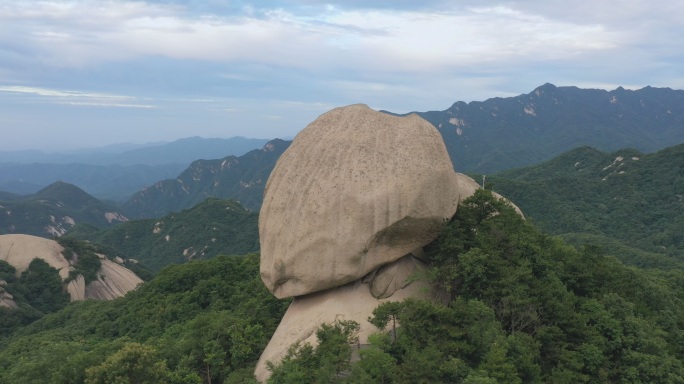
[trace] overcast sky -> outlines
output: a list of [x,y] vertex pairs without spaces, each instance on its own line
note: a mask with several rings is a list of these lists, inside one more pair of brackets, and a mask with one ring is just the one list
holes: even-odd
[[544,83],[602,89],[656,87],[684,88],[684,1],[618,0],[441,1],[437,0],[267,1],[196,0],[184,1],[62,1],[0,0],[0,150],[26,149],[61,150],[127,142],[170,141],[184,137],[292,137],[320,114],[337,106],[359,103],[396,112],[444,110],[457,101],[470,101],[528,93]]

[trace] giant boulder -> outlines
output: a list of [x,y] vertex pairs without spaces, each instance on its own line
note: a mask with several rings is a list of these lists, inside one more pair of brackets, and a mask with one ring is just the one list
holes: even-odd
[[261,245],[261,277],[268,289],[278,298],[298,296],[337,287],[358,279],[381,266],[396,260],[432,241],[438,234],[444,222],[453,216],[460,200],[459,181],[439,132],[427,121],[415,115],[399,117],[375,111],[364,105],[353,105],[326,112],[299,133],[289,148],[279,159],[267,183],[259,219],[259,229]]

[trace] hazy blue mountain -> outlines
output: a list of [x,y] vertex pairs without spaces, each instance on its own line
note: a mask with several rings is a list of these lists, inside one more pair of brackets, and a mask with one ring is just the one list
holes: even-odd
[[194,162],[175,179],[162,180],[134,194],[122,207],[123,211],[131,218],[141,218],[158,217],[167,213],[189,208],[209,197],[228,198],[235,199],[249,209],[257,211],[261,205],[263,192],[266,182],[278,158],[291,143],[280,139],[276,139],[269,142],[261,149],[251,151],[239,157],[232,156],[211,160],[198,160]]
[[194,160],[220,158],[229,155],[239,156],[251,150],[261,147],[270,140],[236,137],[227,139],[213,138],[190,137],[167,143],[151,143],[143,145],[127,144],[117,144],[105,147],[79,150],[60,153],[47,153],[33,150],[0,152],[0,163],[48,163],[65,164],[76,163],[96,165],[135,165],[139,164],[150,165],[173,164],[182,164],[186,166]]
[[98,227],[105,227],[127,220],[117,208],[102,202],[74,185],[63,182],[56,182],[32,195],[22,196],[0,192],[0,234],[27,234],[46,237],[60,236],[73,226],[80,223],[88,224]]
[[[0,181],[0,191],[2,191],[18,195],[25,195],[32,194],[38,191],[46,186],[48,184],[38,184],[29,182],[22,180],[6,180],[4,181]],[[0,177],[5,175],[3,166],[0,166]]]
[[551,84],[544,84],[528,94],[505,98],[494,98],[481,102],[457,102],[444,111],[416,112],[437,127],[443,137],[457,171],[486,173],[539,163],[576,147],[589,146],[605,151],[612,151],[621,148],[635,148],[643,152],[652,152],[684,141],[684,91],[649,87],[634,91],[620,88],[610,91],[572,87],[557,87]]
[[93,195],[101,199],[124,201],[137,191],[157,181],[175,177],[194,160],[222,158],[228,155],[239,156],[253,149],[262,147],[269,140],[238,137],[227,139],[208,139],[193,137],[166,143],[149,143],[145,145],[125,144],[117,144],[106,147],[48,154],[37,151],[0,152],[0,190],[20,194],[31,194],[50,184],[61,180],[78,186]]
[[0,164],[0,190],[20,194],[31,194],[50,184],[60,180],[78,186],[89,193],[101,199],[124,201],[137,191],[146,186],[158,180],[173,177],[187,167],[182,164],[169,164],[152,166],[148,165],[131,165],[127,166],[117,165],[65,164],[55,164],[33,163],[31,164]]
[[9,192],[4,191],[0,191],[0,201],[10,201],[15,200],[21,197],[21,195]]

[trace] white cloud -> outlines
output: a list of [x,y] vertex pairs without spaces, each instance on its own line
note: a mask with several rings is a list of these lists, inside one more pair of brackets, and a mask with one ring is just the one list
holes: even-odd
[[[176,8],[137,2],[36,2],[31,9],[5,1],[0,9],[0,20],[16,31],[24,32],[23,40],[46,65],[85,66],[111,60],[125,60],[137,57],[158,55],[176,59],[209,60],[228,63],[246,61],[299,68],[325,69],[329,67],[383,69],[412,72],[455,65],[463,66],[528,56],[539,58],[561,59],[573,54],[615,47],[616,36],[595,23],[587,24],[562,21],[502,6],[448,9],[442,12],[418,11],[341,10],[333,7],[320,8],[317,15],[299,15],[293,11],[278,9],[261,13],[257,16],[244,15],[222,16],[215,15],[195,16],[184,15]],[[0,39],[7,41],[12,38],[5,30]]]
[[[130,96],[69,90],[61,90],[33,87],[8,85],[4,86],[0,85],[0,93],[19,95],[32,95],[41,97],[46,102],[51,103],[75,106],[98,107],[130,108],[145,109],[155,109],[160,107],[156,105],[146,104],[136,104],[137,98]],[[121,101],[129,101],[125,103]]]
[[[457,100],[469,101],[525,93],[544,83],[613,89],[620,85],[636,89],[646,85],[684,87],[684,54],[680,40],[684,33],[684,1],[657,3],[644,0],[618,0],[609,2],[578,0],[570,4],[561,0],[359,1],[276,0],[259,2],[83,0],[24,1],[0,0],[0,94],[6,103],[4,112],[17,120],[35,120],[35,126],[60,124],[59,119],[68,119],[70,127],[87,117],[91,119],[83,129],[101,124],[115,113],[101,114],[102,106],[128,108],[115,126],[121,136],[130,125],[132,134],[141,134],[141,127],[211,127],[250,136],[275,136],[278,129],[298,129],[329,108],[358,102],[397,112],[446,108]],[[78,113],[57,102],[83,107]],[[52,114],[42,113],[40,107],[50,103]],[[158,120],[150,122],[136,115],[153,116]],[[238,131],[252,126],[257,132]],[[160,128],[159,136],[168,132]]]
[[155,105],[133,104],[109,103],[84,102],[58,102],[58,104],[63,104],[75,106],[98,107],[103,107],[126,108],[152,109],[160,108]]
[[98,93],[93,93],[69,90],[58,90],[34,87],[22,86],[0,86],[0,92],[6,92],[22,94],[31,94],[40,96],[64,98],[93,98],[116,99],[131,99],[134,97],[128,96],[117,95]]

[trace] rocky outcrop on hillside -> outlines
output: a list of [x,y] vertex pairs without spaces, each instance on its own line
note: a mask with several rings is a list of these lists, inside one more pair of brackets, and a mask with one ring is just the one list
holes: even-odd
[[460,201],[474,193],[478,184],[466,176],[455,173],[441,137],[432,125],[416,115],[398,117],[374,111],[364,105],[351,105],[325,113],[300,132],[278,161],[266,185],[259,221],[261,248],[261,276],[266,286],[277,297],[294,297],[293,301],[257,365],[255,375],[262,381],[268,378],[267,361],[277,362],[285,356],[288,347],[296,342],[315,342],[315,332],[321,323],[331,323],[337,320],[353,320],[360,324],[359,343],[366,344],[369,333],[379,331],[366,321],[376,306],[385,301],[397,301],[409,297],[436,298],[429,283],[418,278],[424,266],[422,248],[436,238],[445,222],[453,217]]
[[[74,270],[74,264],[63,255],[64,248],[55,241],[31,235],[0,235],[0,259],[5,261],[15,268],[18,274],[24,272],[34,258],[42,259],[52,267],[58,270],[59,274],[63,281],[69,278],[70,272]],[[143,282],[135,273],[120,265],[107,259],[102,255],[100,269],[97,273],[97,279],[87,284],[80,274],[66,283],[66,289],[72,301],[89,299],[108,300],[123,296]]]
[[4,280],[0,279],[0,307],[11,309],[17,309],[18,307],[17,303],[14,301],[14,297],[8,292],[4,288],[8,283]]

